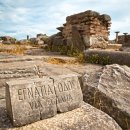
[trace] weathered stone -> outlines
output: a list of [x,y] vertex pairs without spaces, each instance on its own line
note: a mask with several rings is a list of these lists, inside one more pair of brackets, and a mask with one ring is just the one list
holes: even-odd
[[5,90],[6,84],[5,80],[1,80],[0,78],[0,99],[5,99]]
[[130,47],[130,35],[129,34],[127,35],[117,35],[117,39],[118,39],[117,43],[119,44],[123,44],[121,45],[125,47]]
[[[59,32],[57,34],[50,36],[47,42],[47,44],[48,44],[50,49],[54,51],[55,51],[60,47],[58,46],[62,46],[64,44],[64,40],[62,36],[62,34],[63,33]],[[54,49],[55,48],[57,49]]]
[[56,90],[57,100],[57,110],[60,112],[64,112],[72,110],[81,106],[83,99],[82,93],[79,81],[77,76],[75,75],[62,75],[64,76],[59,76],[54,78],[55,92]]
[[92,36],[90,39],[91,48],[100,48],[104,49],[107,48],[108,42],[109,41],[105,40],[105,38],[100,36]]
[[[62,31],[61,31],[64,38],[65,39],[68,41],[68,39],[72,39],[72,42],[75,48],[77,49],[84,50],[87,45],[87,47],[98,48],[104,48],[106,47],[108,42],[109,30],[111,18],[110,16],[105,14],[101,15],[97,12],[90,10],[83,12],[69,16],[66,19],[66,27],[65,25]],[[102,42],[101,40],[102,38]]]
[[121,50],[126,52],[130,52],[130,35],[126,35],[127,37],[126,36],[126,41],[127,41],[129,42],[124,42],[123,41]]
[[62,37],[55,37],[53,41],[53,44],[54,46],[63,45],[63,41]]
[[73,26],[72,29],[72,42],[73,46],[72,44],[73,48],[83,51],[84,49],[85,51],[85,45],[79,32],[76,26]]
[[15,38],[8,36],[0,36],[1,42],[1,43],[6,44],[14,44],[16,40]]
[[[53,43],[55,42],[54,47],[56,44],[56,42],[64,43],[61,45],[65,45],[66,47],[66,44],[70,46],[76,50],[78,49],[82,51],[86,49],[86,47],[89,48],[89,47],[94,48],[101,48],[103,49],[107,47],[108,41],[108,37],[110,32],[109,31],[111,23],[111,18],[110,16],[105,14],[101,15],[97,12],[90,10],[83,12],[69,16],[66,19],[66,24],[62,27],[60,27],[56,28],[60,31],[61,35],[61,40],[57,39],[52,39]],[[67,41],[66,42],[62,42],[62,40],[63,38],[63,41]]]
[[63,27],[57,27],[58,30],[61,31],[63,30]]
[[83,99],[82,93],[79,82],[78,77],[79,76],[73,75],[61,75],[61,76],[49,78],[49,77],[40,78],[24,80],[15,80],[7,82],[6,91],[6,102],[7,110],[8,114],[12,121],[14,126],[20,126],[34,122],[39,120],[48,118],[53,116],[56,115],[57,111],[62,112],[64,112],[72,110],[81,106]]
[[17,128],[10,128],[7,126],[6,130],[123,130],[120,127],[113,119],[103,112],[95,108],[88,104],[85,104],[79,108],[73,110],[66,113],[59,114],[54,117],[40,121],[34,123],[29,125]]
[[108,42],[104,37],[100,36],[94,36],[88,37],[90,36],[84,36],[83,39],[86,45],[86,47],[95,48],[102,48],[103,49],[107,47],[108,43]]
[[130,128],[130,68],[126,66],[122,66],[114,64],[115,65],[108,65],[106,66],[98,72],[90,74],[85,74],[83,77],[83,85],[82,89],[83,93],[84,101],[103,111],[108,114],[115,119],[118,124],[125,130],[129,130]]
[[126,52],[130,52],[130,47],[123,47],[119,50]]
[[111,21],[111,17],[109,15],[105,14],[104,14],[100,16],[102,20],[103,19],[106,21]]
[[125,43],[121,46],[126,47],[130,47],[130,42],[129,43]]
[[7,82],[6,93],[6,95],[7,111],[12,121],[14,126],[21,126],[27,124],[43,119],[54,116],[57,112],[56,103],[56,97],[54,89],[53,80],[46,77],[40,79],[20,80],[15,81],[17,80]]
[[67,38],[66,42],[67,40],[67,47],[68,45],[71,49],[80,50],[78,51],[83,51],[85,48],[85,46],[81,36],[77,28],[78,27],[71,27],[73,28],[72,31],[72,35],[71,33],[72,36]]

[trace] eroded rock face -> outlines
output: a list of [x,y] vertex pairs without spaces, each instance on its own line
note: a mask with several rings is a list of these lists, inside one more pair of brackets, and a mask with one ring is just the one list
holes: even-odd
[[109,65],[105,66],[102,70],[97,73],[93,73],[89,75],[87,74],[84,75],[82,79],[83,83],[82,92],[83,90],[84,101],[105,112],[115,119],[120,126],[125,130],[129,130],[130,128],[130,68],[126,66],[122,66],[115,64],[113,65]]

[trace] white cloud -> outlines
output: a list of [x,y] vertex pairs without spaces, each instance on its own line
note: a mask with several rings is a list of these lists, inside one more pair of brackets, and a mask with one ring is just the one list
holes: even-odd
[[17,23],[22,22],[27,20],[27,15],[29,11],[30,13],[30,9],[29,8],[25,8],[19,7],[21,8],[15,8],[12,12],[8,13],[9,17],[12,21],[12,22]]
[[[1,27],[0,25],[1,34],[10,35],[22,38],[28,34],[32,36],[36,35],[38,33],[45,33],[49,34],[49,35],[54,33],[57,32],[56,27],[60,26],[64,23],[67,16],[70,15],[80,12],[88,10],[94,10],[100,12],[101,14],[105,13],[111,15],[112,19],[111,36],[109,37],[114,38],[115,36],[114,31],[118,30],[122,32],[127,32],[127,30],[130,34],[130,20],[129,9],[130,1],[128,0],[111,0],[107,1],[89,0],[67,0],[63,1],[57,0],[53,0],[49,1],[43,0],[35,1],[37,0],[18,0],[17,2],[12,0],[4,0],[3,3],[6,6],[1,8],[4,10],[0,10],[0,19]],[[10,30],[15,30],[14,33],[9,33],[12,31]]]

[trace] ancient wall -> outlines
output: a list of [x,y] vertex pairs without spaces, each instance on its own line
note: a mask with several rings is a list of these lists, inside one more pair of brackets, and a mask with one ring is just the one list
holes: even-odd
[[118,42],[119,44],[130,43],[130,35],[125,35],[127,36],[123,35],[119,35],[118,38]]
[[130,52],[130,35],[119,35],[118,38],[118,44],[122,44],[122,46],[121,50],[126,52]]
[[108,41],[109,32],[109,28],[111,24],[111,19],[109,15],[104,15],[106,14],[101,15],[97,12],[89,10],[78,14],[77,14],[69,16],[66,19],[66,23],[62,25],[64,26],[62,27],[56,28],[62,32],[62,34],[63,38],[69,40],[73,38],[73,34],[74,28],[78,30],[77,31],[81,37],[84,43],[85,47],[94,47],[92,48],[98,47],[102,48],[106,46]]

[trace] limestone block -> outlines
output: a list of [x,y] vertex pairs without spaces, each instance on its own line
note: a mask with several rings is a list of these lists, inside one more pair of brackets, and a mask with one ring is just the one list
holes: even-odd
[[59,112],[64,112],[72,110],[81,106],[83,99],[83,98],[80,85],[79,81],[77,76],[73,75],[62,75],[64,76],[55,77],[54,80],[55,89],[57,97],[57,108]]
[[46,77],[40,79],[26,80],[17,80],[7,82],[8,85],[6,87],[6,105],[8,114],[14,126],[21,126],[27,124],[43,119],[54,116],[57,112],[56,103],[56,97],[54,89],[53,80]]

